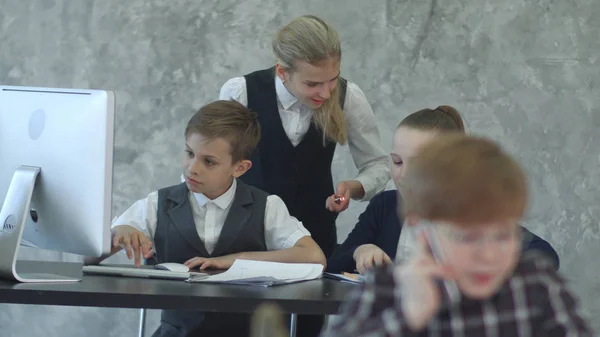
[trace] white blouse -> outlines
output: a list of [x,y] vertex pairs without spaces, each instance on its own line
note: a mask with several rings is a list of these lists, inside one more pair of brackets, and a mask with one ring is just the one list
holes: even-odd
[[[381,141],[374,114],[362,90],[354,83],[348,81],[344,106],[343,110],[348,129],[348,145],[355,164],[359,172],[355,179],[362,184],[365,194],[362,200],[369,200],[376,194],[384,189],[387,183],[391,179],[388,157],[381,145]],[[279,111],[284,129],[289,139],[295,147],[299,144],[309,129],[313,111],[307,106],[299,102],[285,87],[280,79],[276,75],[275,80],[276,92],[278,99]],[[229,80],[221,87],[219,100],[235,100],[246,106],[248,103],[245,77],[236,77]]]

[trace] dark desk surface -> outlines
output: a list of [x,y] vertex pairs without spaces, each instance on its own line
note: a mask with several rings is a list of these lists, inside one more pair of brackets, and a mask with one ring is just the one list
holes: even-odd
[[[357,285],[327,279],[323,279],[270,287],[240,286],[234,285],[188,283],[183,281],[89,275],[82,275],[82,281],[73,283],[17,283],[0,280],[0,303],[104,307],[196,310],[218,312],[252,312],[261,302],[276,302],[285,312],[301,314],[335,314],[344,300]],[[23,261],[18,261],[17,270],[23,272],[52,272],[74,277],[81,277],[81,263]]]

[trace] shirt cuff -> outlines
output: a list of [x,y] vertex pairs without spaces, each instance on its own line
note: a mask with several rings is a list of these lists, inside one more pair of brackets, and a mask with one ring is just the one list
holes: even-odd
[[338,248],[333,252],[332,256],[328,258],[327,263],[327,271],[332,273],[353,272],[356,268],[356,263],[353,256],[355,251],[359,246],[354,246],[347,248],[343,249],[343,246]]
[[361,183],[365,192],[364,196],[359,201],[368,201],[374,197],[378,193],[384,190],[391,177],[391,173],[387,164],[381,163],[377,163],[361,172],[354,178]]
[[359,201],[369,201],[378,193],[384,190],[385,188],[385,184],[381,187],[377,186],[377,185],[373,178],[362,175],[359,175],[354,179],[360,182],[365,192],[363,198],[359,199]]

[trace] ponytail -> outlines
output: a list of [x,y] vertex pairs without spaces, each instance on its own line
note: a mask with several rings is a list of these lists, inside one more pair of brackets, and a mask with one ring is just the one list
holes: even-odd
[[403,126],[417,129],[428,130],[457,131],[465,134],[464,122],[459,112],[453,107],[446,105],[441,105],[434,109],[423,109],[413,113],[408,116],[401,121],[398,126],[399,127]]
[[457,128],[457,130],[464,133],[465,132],[464,123],[462,118],[460,114],[456,109],[451,106],[447,105],[440,105],[442,106],[438,106],[435,110],[437,110],[441,111],[451,118],[454,122]]

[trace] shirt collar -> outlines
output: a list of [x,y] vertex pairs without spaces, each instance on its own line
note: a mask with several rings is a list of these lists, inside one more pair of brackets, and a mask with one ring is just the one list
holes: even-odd
[[290,93],[284,85],[281,79],[277,76],[275,76],[275,83],[276,93],[278,98],[284,109],[288,109],[292,106],[298,101],[296,97]]
[[[227,209],[233,201],[236,189],[237,183],[236,179],[234,177],[233,182],[228,190],[220,196],[212,200],[207,197],[201,193],[192,193],[194,196],[199,206],[202,207],[209,203],[213,203],[223,210]],[[186,181],[182,174],[182,181]]]

